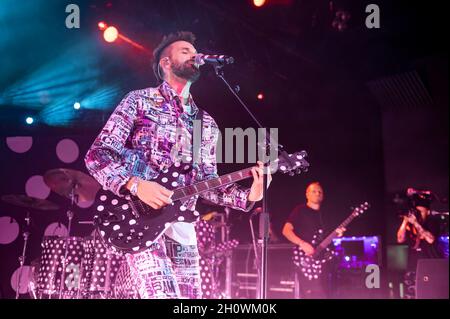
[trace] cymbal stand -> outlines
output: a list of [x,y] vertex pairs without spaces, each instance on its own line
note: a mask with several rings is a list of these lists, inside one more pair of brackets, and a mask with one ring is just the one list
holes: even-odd
[[[73,210],[74,204],[78,202],[78,195],[75,194],[75,190],[77,186],[76,182],[71,189],[70,200],[71,198],[71,209],[67,210],[68,226],[68,233],[65,240],[64,249],[64,257],[62,261],[62,268],[60,284],[58,299],[62,299],[62,292],[64,287],[65,281],[65,274],[67,265],[68,245],[71,233],[71,228],[72,220],[74,216],[74,212]],[[78,279],[79,281],[79,277],[77,277]]]
[[15,298],[19,300],[20,290],[20,283],[22,275],[23,270],[23,266],[25,262],[26,258],[26,252],[28,243],[28,239],[30,235],[30,231],[31,219],[30,214],[31,213],[27,212],[27,216],[25,219],[26,225],[24,228],[23,234],[24,242],[23,247],[22,254],[19,258],[20,267],[19,272],[17,277],[16,288],[16,294]]

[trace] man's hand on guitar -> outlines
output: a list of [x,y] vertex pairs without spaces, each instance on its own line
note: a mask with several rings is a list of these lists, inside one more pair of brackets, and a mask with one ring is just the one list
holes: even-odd
[[305,252],[306,256],[310,256],[314,254],[315,250],[313,246],[308,243],[304,241],[299,245],[301,249]]
[[159,209],[167,205],[172,203],[171,197],[174,192],[169,190],[157,183],[151,181],[139,180],[137,190],[137,194],[138,198],[154,209]]
[[342,237],[344,233],[346,230],[346,228],[344,227],[339,227],[341,228],[337,228],[336,231],[338,237]]
[[[254,167],[251,169],[253,177],[254,178],[248,198],[249,201],[258,201],[262,199],[263,197],[263,187],[264,169],[264,165],[261,161],[257,161],[258,166]],[[272,178],[269,170],[268,172],[268,181],[267,188],[270,185]]]

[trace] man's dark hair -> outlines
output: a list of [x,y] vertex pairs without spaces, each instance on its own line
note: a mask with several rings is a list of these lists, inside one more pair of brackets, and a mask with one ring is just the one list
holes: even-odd
[[153,63],[152,65],[155,76],[158,81],[161,82],[163,81],[163,70],[160,68],[159,63],[162,54],[165,49],[173,43],[179,41],[185,41],[190,43],[194,45],[196,39],[195,35],[191,32],[187,31],[176,31],[178,32],[167,34],[169,35],[164,36],[162,40],[158,46],[157,46],[153,52]]

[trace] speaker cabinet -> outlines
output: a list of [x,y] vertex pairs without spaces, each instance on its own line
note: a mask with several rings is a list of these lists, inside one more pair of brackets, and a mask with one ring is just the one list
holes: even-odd
[[[272,299],[294,299],[294,266],[292,260],[293,245],[289,244],[268,244],[268,264],[267,271],[268,275],[267,282],[267,298]],[[233,250],[232,285],[232,298],[241,299],[252,299],[258,297],[258,273],[255,262],[255,257],[253,245],[250,244],[246,245],[240,245]]]
[[449,299],[449,266],[448,259],[419,259],[417,264],[416,277],[416,299]]

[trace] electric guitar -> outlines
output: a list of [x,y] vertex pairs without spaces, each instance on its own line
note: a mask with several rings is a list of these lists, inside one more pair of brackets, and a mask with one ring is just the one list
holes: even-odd
[[[172,204],[157,210],[152,208],[136,197],[128,195],[123,198],[103,189],[98,192],[94,205],[97,211],[94,220],[94,224],[105,245],[117,253],[134,253],[142,251],[155,243],[164,232],[175,222],[193,222],[198,220],[200,213],[189,209],[183,204],[195,195],[252,177],[251,168],[244,169],[215,178],[202,181],[189,185],[184,185],[182,176],[192,169],[192,164],[176,163],[162,171],[154,181],[173,191]],[[272,174],[278,171],[292,175],[307,171],[310,164],[304,159],[308,154],[304,151],[291,154],[287,154],[280,156],[267,167]]]
[[328,247],[334,238],[337,237],[337,229],[344,228],[350,224],[353,219],[362,214],[370,207],[369,203],[365,202],[354,209],[350,215],[333,231],[322,241],[316,246],[318,241],[322,236],[322,231],[320,228],[313,237],[311,244],[316,247],[313,255],[307,256],[301,248],[297,245],[294,249],[293,259],[294,265],[298,267],[300,271],[307,279],[311,280],[318,279],[322,272],[322,265],[335,257],[335,252]]

